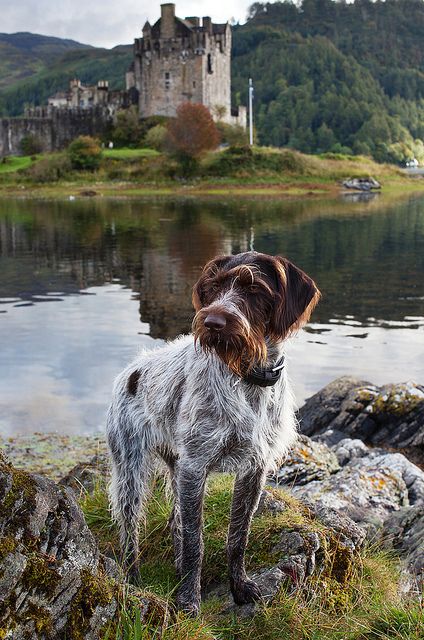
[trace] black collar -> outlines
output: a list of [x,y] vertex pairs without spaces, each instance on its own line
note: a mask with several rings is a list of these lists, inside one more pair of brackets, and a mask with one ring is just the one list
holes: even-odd
[[243,379],[244,382],[262,387],[274,386],[280,378],[284,365],[285,358],[283,354],[274,364],[267,367],[253,367],[250,371]]

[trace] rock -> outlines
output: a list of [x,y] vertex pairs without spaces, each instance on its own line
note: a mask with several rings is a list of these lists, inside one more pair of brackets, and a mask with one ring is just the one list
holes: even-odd
[[289,454],[284,464],[273,478],[276,483],[288,485],[293,484],[300,485],[304,485],[314,480],[321,480],[340,469],[336,455],[326,446],[317,442],[312,441],[310,438],[300,435],[299,440]]
[[287,507],[285,502],[275,497],[272,492],[267,490],[263,490],[261,495],[257,509],[253,517],[259,517],[266,511],[275,515],[282,512],[286,510]]
[[[115,562],[102,556],[71,490],[65,486],[60,487],[45,477],[15,469],[0,452],[0,613],[2,637],[9,637],[18,640],[30,638],[51,639],[93,640],[99,638],[103,629],[115,618],[126,587],[118,584],[119,572]],[[140,612],[146,608],[148,600],[140,598]]]
[[71,488],[79,498],[83,492],[92,493],[97,486],[104,485],[105,479],[109,477],[110,473],[110,464],[107,454],[97,454],[88,462],[78,464],[67,474],[59,481],[59,485]]
[[342,182],[343,186],[349,189],[353,189],[355,190],[368,192],[373,189],[381,189],[381,185],[378,181],[371,177],[366,178],[350,178]]
[[[274,564],[252,573],[251,578],[258,584],[264,603],[271,603],[283,585],[288,592],[305,588],[308,593],[309,587],[307,581],[310,576],[316,575],[321,580],[324,576],[335,580],[343,586],[348,580],[367,533],[346,516],[326,508],[311,509],[305,504],[305,521],[301,524],[294,524],[288,528],[282,527],[279,537],[271,553],[276,559]],[[228,583],[216,585],[206,596],[226,598],[222,613],[235,613],[239,616],[248,618],[254,615],[259,605],[255,604],[236,606],[228,592]],[[261,498],[261,515],[268,510],[274,515],[276,499],[270,491],[264,491]],[[281,498],[278,502],[285,505],[284,509],[280,509],[280,514],[290,507]]]
[[417,464],[424,465],[424,387],[413,382],[387,385],[379,387],[363,381],[348,377],[343,377],[332,382],[306,401],[299,413],[301,432],[330,444],[334,444],[347,436],[353,439],[359,439],[368,444],[399,450]]
[[392,514],[386,520],[381,535],[381,537],[387,547],[396,549],[403,557],[409,574],[415,576],[416,579],[415,584],[410,585],[410,590],[414,590],[420,595],[424,586],[424,505],[417,506],[402,509]]
[[335,509],[347,515],[356,522],[366,526],[371,536],[380,527],[391,512],[409,504],[407,486],[399,470],[389,464],[385,464],[383,459],[375,460],[371,457],[367,456],[362,458],[355,458],[337,473],[322,481],[314,481],[304,486],[293,486],[292,491],[295,496],[317,502],[322,506]]

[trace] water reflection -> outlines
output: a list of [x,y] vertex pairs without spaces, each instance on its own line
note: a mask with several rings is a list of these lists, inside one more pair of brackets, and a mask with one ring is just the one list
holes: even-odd
[[191,287],[205,261],[214,255],[248,250],[253,241],[256,250],[287,255],[316,279],[324,295],[311,324],[292,344],[292,372],[300,400],[340,373],[355,373],[379,382],[421,376],[424,327],[424,198],[413,198],[406,202],[386,205],[379,199],[364,203],[296,201],[222,201],[134,202],[91,201],[55,202],[13,201],[0,203],[0,412],[0,427],[3,431],[64,429],[89,430],[101,426],[113,375],[147,337],[170,338],[189,329],[192,315]]

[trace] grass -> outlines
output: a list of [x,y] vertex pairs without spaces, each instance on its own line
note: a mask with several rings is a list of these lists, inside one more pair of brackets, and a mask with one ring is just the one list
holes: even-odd
[[[63,153],[40,155],[40,163],[31,164],[31,158],[11,158],[4,164],[0,164],[0,195],[26,197],[58,198],[90,194],[99,197],[121,198],[190,196],[225,197],[233,195],[238,197],[311,198],[337,196],[341,189],[341,181],[348,177],[361,177],[371,175],[383,183],[383,193],[387,195],[400,195],[422,191],[424,187],[424,179],[408,177],[396,166],[378,164],[366,157],[325,154],[321,156],[306,155],[293,150],[258,147],[224,148],[207,154],[200,163],[197,177],[181,179],[178,163],[173,159],[152,149],[105,149],[99,170],[92,172],[63,170]],[[55,171],[56,164],[60,170]]]
[[19,170],[24,169],[28,167],[33,163],[33,159],[29,156],[10,156],[5,159],[5,161],[0,161],[0,174],[13,173]]
[[105,149],[103,152],[103,156],[107,158],[118,159],[130,159],[148,157],[154,157],[160,155],[159,152],[153,149],[145,148],[115,148],[113,149]]
[[[321,543],[319,570],[308,578],[302,589],[292,592],[283,587],[271,603],[258,607],[254,616],[249,619],[228,610],[228,601],[222,597],[204,599],[200,617],[193,619],[175,613],[172,603],[177,585],[173,564],[172,544],[167,525],[171,507],[162,481],[157,481],[148,508],[145,526],[141,535],[142,583],[158,604],[147,621],[140,617],[138,605],[129,597],[122,602],[118,622],[106,631],[105,640],[145,640],[153,638],[172,640],[286,640],[424,640],[424,616],[419,604],[402,600],[399,594],[400,577],[396,558],[373,547],[368,547],[359,554],[349,556],[347,565],[345,552],[332,532],[314,518],[306,507],[285,492],[273,490],[286,504],[286,510],[275,515],[265,512],[253,520],[246,558],[249,572],[274,565],[282,555],[274,549],[283,529],[318,533]],[[227,582],[224,546],[228,522],[233,480],[228,474],[211,476],[205,501],[204,525],[205,549],[202,578],[204,588]],[[82,506],[87,522],[105,552],[112,556],[117,553],[118,541],[116,529],[110,518],[107,497],[103,486],[98,486],[93,493],[84,495]],[[162,618],[158,623],[157,607],[162,607]]]

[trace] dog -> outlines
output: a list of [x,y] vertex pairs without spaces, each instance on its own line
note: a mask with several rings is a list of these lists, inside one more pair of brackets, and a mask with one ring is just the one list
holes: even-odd
[[320,292],[312,279],[287,259],[251,251],[236,255],[220,256],[208,262],[193,289],[194,320],[193,334],[179,337],[166,345],[143,353],[117,377],[107,421],[107,433],[112,462],[110,494],[113,515],[119,525],[123,561],[131,579],[136,579],[139,568],[138,532],[156,459],[164,461],[169,471],[174,500],[170,524],[173,538],[176,570],[180,583],[177,595],[177,608],[195,615],[199,611],[201,596],[200,584],[203,549],[202,530],[202,507],[207,475],[212,471],[236,472],[227,545],[227,554],[231,590],[236,604],[250,603],[262,597],[258,585],[247,576],[244,559],[251,520],[258,504],[267,473],[279,464],[296,439],[297,429],[294,401],[284,365],[284,341],[307,322],[320,297]]

